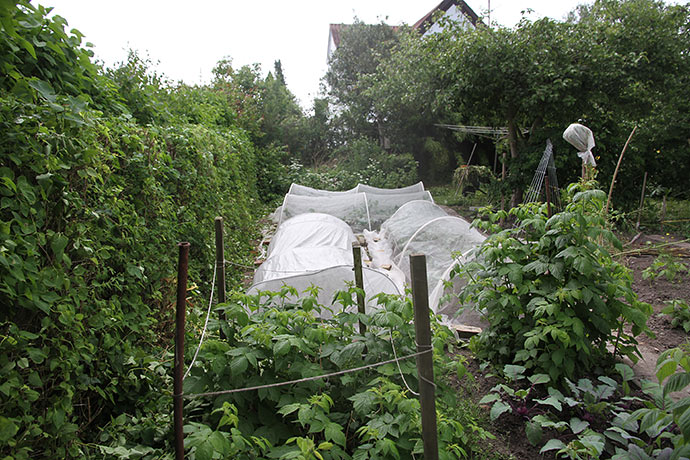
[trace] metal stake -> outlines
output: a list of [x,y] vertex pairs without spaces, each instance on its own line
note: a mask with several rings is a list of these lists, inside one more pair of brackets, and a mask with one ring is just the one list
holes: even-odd
[[[361,314],[365,314],[365,299],[363,293],[364,288],[361,255],[361,248],[357,242],[353,242],[352,245],[354,266],[355,280],[356,287],[362,291],[357,293],[358,312]],[[360,319],[359,324],[360,334],[364,335],[366,331],[366,327]]]
[[176,314],[175,349],[173,394],[174,416],[175,454],[176,460],[184,460],[183,408],[183,400],[184,346],[186,301],[188,270],[188,258],[190,243],[186,242],[182,242],[178,244],[179,251],[178,264],[177,295]]
[[[225,267],[224,246],[223,218],[219,216],[215,218],[215,233],[216,255],[216,278],[218,285],[218,303],[224,303],[226,300]],[[225,323],[225,316],[224,312],[219,312],[220,326],[220,339],[225,340],[225,335],[223,331],[223,326]]]

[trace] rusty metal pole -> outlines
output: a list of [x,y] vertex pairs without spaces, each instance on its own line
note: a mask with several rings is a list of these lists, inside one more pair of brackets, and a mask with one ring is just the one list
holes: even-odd
[[[215,218],[215,233],[216,255],[216,281],[218,285],[218,303],[224,303],[226,300],[225,267],[224,248],[224,241],[223,218],[219,216]],[[225,335],[223,331],[223,326],[225,323],[225,316],[224,312],[219,312],[220,328],[220,339],[225,340]]]
[[641,218],[641,214],[644,203],[646,185],[648,174],[647,170],[645,172],[643,182],[641,195],[640,202],[640,207],[639,205],[637,220],[635,228],[637,232],[638,231],[640,226]]
[[[438,442],[437,423],[435,405],[435,387],[433,369],[433,357],[431,352],[416,357],[418,371],[422,429],[422,437],[425,460],[438,460]],[[417,352],[432,350],[429,314],[427,274],[426,261],[425,255],[419,254],[410,255],[411,278],[414,312],[414,319],[417,347]]]
[[547,204],[547,212],[548,218],[552,218],[551,197],[551,192],[549,179],[548,175],[548,171],[545,176],[545,189]]
[[[361,256],[361,247],[357,242],[353,242],[352,245],[355,279],[356,287],[360,289],[362,292],[357,292],[357,297],[358,311],[361,315],[366,313],[365,306],[365,298],[363,293],[364,288],[363,279],[362,261]],[[366,327],[361,320],[359,322],[360,334],[364,335],[366,331]]]
[[182,242],[178,244],[179,249],[178,268],[177,291],[176,318],[175,347],[173,400],[174,418],[175,452],[175,460],[184,460],[183,408],[183,399],[184,345],[186,303],[187,284],[188,272],[188,258],[190,243],[186,242]]

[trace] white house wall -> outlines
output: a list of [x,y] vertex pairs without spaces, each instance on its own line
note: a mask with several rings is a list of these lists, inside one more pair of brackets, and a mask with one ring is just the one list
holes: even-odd
[[[463,29],[467,30],[474,27],[472,24],[462,11],[457,5],[452,5],[447,11],[444,15],[444,19],[446,18],[458,23],[462,25]],[[440,22],[435,22],[422,36],[426,36],[442,31],[443,27],[438,23]]]

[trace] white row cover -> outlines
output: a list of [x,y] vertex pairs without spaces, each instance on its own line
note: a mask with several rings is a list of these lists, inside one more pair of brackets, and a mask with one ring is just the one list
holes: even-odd
[[296,248],[307,247],[334,247],[346,250],[350,249],[356,238],[350,227],[343,221],[331,215],[319,213],[306,213],[294,217],[284,222],[278,229],[272,238],[268,250],[268,257]]
[[[465,220],[459,217],[450,216],[438,206],[430,202],[422,201],[411,201],[400,207],[396,213],[382,225],[379,233],[366,233],[367,239],[371,239],[370,244],[385,252],[390,251],[387,255],[403,272],[407,281],[410,281],[409,255],[417,253],[425,254],[427,264],[427,278],[430,294],[430,307],[436,313],[452,316],[457,309],[456,305],[445,305],[442,298],[448,291],[457,292],[464,284],[464,280],[454,279],[452,287],[446,288],[452,269],[458,264],[462,264],[474,257],[474,249],[481,245],[485,238]],[[385,254],[378,254],[378,258],[386,258]]]
[[327,195],[299,195],[288,193],[283,201],[278,218],[279,227],[284,222],[296,216],[307,213],[322,213],[337,217],[345,222],[356,232],[360,232],[366,229],[378,228],[384,221],[390,217],[405,203],[420,200],[434,202],[428,190],[395,194],[385,193],[361,192],[352,193],[346,192],[331,192]]
[[416,192],[423,192],[425,189],[422,182],[419,182],[413,185],[405,187],[393,189],[387,189],[379,188],[363,184],[359,184],[354,188],[344,191],[333,191],[317,189],[295,183],[291,184],[288,194],[307,196],[333,196],[363,192],[372,193],[393,195]]
[[[285,284],[294,287],[300,294],[312,286],[320,287],[318,301],[328,309],[320,314],[326,318],[341,307],[332,305],[335,292],[346,289],[348,284],[354,282],[352,244],[356,239],[353,232],[363,232],[368,244],[369,261],[363,249],[364,287],[369,308],[374,308],[372,297],[380,293],[400,295],[404,294],[404,283],[410,281],[409,255],[415,253],[426,254],[431,309],[436,313],[452,316],[457,308],[454,304],[444,304],[444,294],[461,289],[464,280],[454,279],[452,287],[448,282],[452,268],[474,257],[474,249],[481,245],[485,238],[464,219],[450,216],[436,204],[420,182],[414,186],[393,190],[382,190],[360,184],[354,189],[341,192],[324,191],[293,184],[278,212],[279,227],[270,244],[267,259],[256,272],[250,294],[268,290],[279,291]],[[380,232],[365,230],[380,227]]]
[[[430,306],[435,313],[443,313],[447,311],[447,306],[441,303],[444,292],[445,282],[449,279],[452,268],[458,264],[462,264],[474,257],[474,249],[481,245],[486,238],[475,229],[470,227],[470,223],[460,217],[446,216],[436,218],[425,223],[414,233],[398,256],[397,263],[406,275],[410,277],[409,255],[418,253],[426,255],[427,265],[427,277],[430,294]],[[453,291],[457,292],[457,288],[464,286],[457,279]]]
[[402,251],[405,245],[416,231],[427,222],[436,218],[449,215],[442,208],[430,201],[417,200],[407,202],[403,205],[387,220],[381,225],[380,238],[389,241],[391,246],[392,253],[395,257]]
[[[348,283],[354,283],[354,274],[352,264],[328,267],[324,269],[297,274],[287,277],[277,278],[256,283],[248,290],[248,294],[255,295],[262,291],[279,291],[285,285],[293,287],[301,294],[310,287],[315,286],[320,287],[317,299],[320,304],[331,308],[321,311],[319,317],[328,318],[342,309],[341,305],[333,303],[335,292],[347,289]],[[375,308],[375,303],[371,298],[377,294],[384,293],[395,295],[402,295],[405,291],[389,277],[385,271],[363,267],[363,275],[364,289],[367,295],[366,300],[368,308]],[[347,309],[348,312],[356,312],[356,305]]]
[[[278,228],[268,248],[268,257],[255,273],[252,287],[248,290],[248,294],[256,294],[261,291],[279,291],[285,284],[293,287],[301,294],[313,285],[320,288],[318,299],[319,303],[332,308],[321,312],[321,317],[330,317],[333,309],[339,306],[331,306],[335,292],[347,289],[347,283],[354,283],[352,244],[356,238],[350,226],[343,221],[329,214],[317,213],[303,213],[284,221]],[[371,297],[382,292],[400,296],[404,291],[404,277],[398,269],[392,275],[386,271],[363,266],[364,285],[368,303],[373,307]],[[363,263],[371,263],[363,250]]]

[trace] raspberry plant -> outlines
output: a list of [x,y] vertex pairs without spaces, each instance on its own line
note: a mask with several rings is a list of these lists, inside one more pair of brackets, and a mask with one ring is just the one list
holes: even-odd
[[[489,325],[479,337],[480,355],[496,363],[524,365],[530,373],[548,373],[555,384],[562,384],[565,377],[572,379],[602,365],[611,354],[606,347],[612,347],[614,353],[635,359],[638,352],[635,336],[647,331],[646,322],[652,311],[651,306],[639,301],[631,287],[632,279],[628,270],[612,258],[607,246],[621,247],[620,242],[609,229],[602,210],[606,195],[599,189],[583,189],[583,184],[573,184],[567,190],[572,198],[564,211],[548,219],[545,205],[527,204],[513,209],[508,213],[518,219],[515,227],[499,231],[488,238],[481,248],[477,260],[457,270],[470,280],[460,298],[466,303],[473,303],[485,315]],[[507,216],[505,212],[488,213],[490,223]]]

